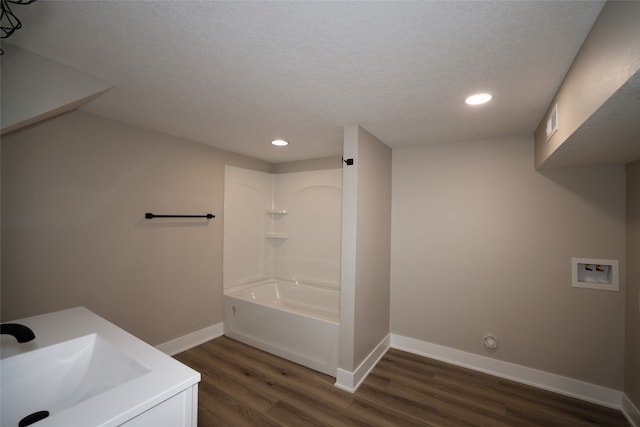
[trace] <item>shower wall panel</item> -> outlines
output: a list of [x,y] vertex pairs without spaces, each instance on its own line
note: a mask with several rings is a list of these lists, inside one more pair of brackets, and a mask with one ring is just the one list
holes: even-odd
[[276,277],[308,282],[316,282],[338,288],[340,284],[341,226],[342,169],[325,170],[279,174],[274,176],[274,203],[277,208],[286,209],[288,213],[281,218],[273,218],[283,223],[277,225],[279,230],[287,233],[289,238],[278,246],[274,254],[274,272]]
[[224,288],[228,288],[268,278],[276,278],[321,284],[335,288],[340,288],[342,170],[338,169],[272,174],[228,166],[225,170],[224,247]]
[[264,210],[272,203],[272,178],[270,174],[262,172],[234,167],[225,166],[224,219],[223,280],[224,288],[250,282],[270,278],[273,274],[272,263],[272,255],[270,245],[265,237],[269,226],[269,220]]

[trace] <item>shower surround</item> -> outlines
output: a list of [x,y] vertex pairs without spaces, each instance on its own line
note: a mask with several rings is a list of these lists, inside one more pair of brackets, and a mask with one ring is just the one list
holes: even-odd
[[342,169],[336,169],[278,174],[273,174],[227,166],[225,172],[224,243],[223,265],[225,304],[224,324],[225,334],[240,341],[333,376],[336,376],[339,333],[339,313],[342,195]]

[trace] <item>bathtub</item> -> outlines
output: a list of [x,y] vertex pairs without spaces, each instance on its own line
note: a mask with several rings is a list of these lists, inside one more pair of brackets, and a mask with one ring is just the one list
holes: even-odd
[[336,376],[338,353],[339,327],[339,290],[322,286],[279,280],[266,280],[225,290],[224,297],[224,332],[226,336],[331,376]]

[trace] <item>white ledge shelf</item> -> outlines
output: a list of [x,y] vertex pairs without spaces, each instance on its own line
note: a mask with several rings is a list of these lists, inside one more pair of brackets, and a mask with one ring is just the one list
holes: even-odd
[[288,239],[288,234],[284,233],[267,233],[267,238],[272,239]]

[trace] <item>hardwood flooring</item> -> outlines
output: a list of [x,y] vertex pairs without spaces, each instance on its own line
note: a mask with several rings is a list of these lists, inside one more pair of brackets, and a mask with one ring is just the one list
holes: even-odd
[[335,388],[333,378],[245,345],[226,337],[221,337],[174,356],[177,360],[201,372],[202,380],[199,385],[199,426],[447,426],[480,426],[484,427],[503,426],[630,426],[622,414],[618,411],[397,350],[390,349],[354,394]]

